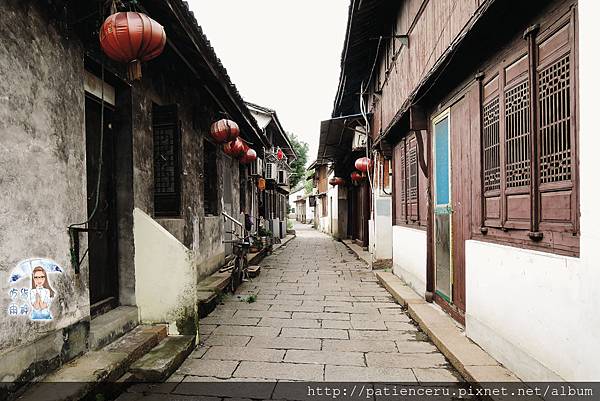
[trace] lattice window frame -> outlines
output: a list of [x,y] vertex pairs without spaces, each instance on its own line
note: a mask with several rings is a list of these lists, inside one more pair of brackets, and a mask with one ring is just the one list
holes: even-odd
[[500,122],[500,101],[497,95],[483,105],[483,133],[482,137],[483,167],[483,193],[487,193],[500,190]]
[[[573,158],[572,154],[571,125],[571,55],[567,53],[543,68],[538,73],[539,90],[538,95],[539,121],[538,125],[539,133],[539,175],[541,184],[568,182],[572,180],[572,172]],[[558,87],[558,91],[552,91],[551,83]],[[559,107],[552,108],[553,104]]]
[[505,165],[505,180],[507,188],[529,187],[531,183],[531,161],[530,94],[529,81],[525,79],[504,90],[504,95]]
[[[491,241],[575,256],[579,255],[579,209],[577,113],[578,92],[576,28],[576,8],[571,8],[560,17],[529,28],[520,52],[525,65],[517,57],[503,57],[503,62],[490,67],[480,78],[481,135],[480,139],[481,209],[480,229],[473,234],[487,236]],[[500,131],[501,153],[501,175],[500,190],[487,188],[485,179],[484,108],[496,93],[500,99],[501,124]],[[524,113],[525,105],[513,108],[509,102],[505,104],[505,96],[511,97],[511,91],[523,91],[528,86],[529,119],[519,116],[519,121],[529,124],[529,129],[520,128],[511,132],[511,112]],[[521,140],[520,150],[526,150],[512,158],[511,152],[515,151],[511,142],[516,136]],[[492,88],[486,86],[496,78],[499,82]],[[547,86],[555,86],[555,90],[548,92]],[[529,164],[529,174],[523,171]]]
[[181,215],[181,128],[178,116],[178,105],[171,105],[161,106],[153,103],[152,116],[153,138],[153,175],[154,185],[153,189],[154,205],[154,215],[159,216],[167,216],[173,217]]

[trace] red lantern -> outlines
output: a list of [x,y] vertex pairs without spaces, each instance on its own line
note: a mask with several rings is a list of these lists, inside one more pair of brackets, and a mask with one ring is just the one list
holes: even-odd
[[235,156],[239,156],[245,153],[247,148],[247,145],[239,137],[234,140],[234,141],[230,142],[231,154],[231,155]]
[[257,182],[257,186],[260,191],[264,191],[266,187],[266,180],[263,178],[258,178]]
[[210,132],[212,137],[219,143],[223,143],[227,141],[232,141],[236,139],[239,135],[239,128],[237,124],[233,121],[226,119],[221,119],[221,120],[214,122],[211,126]]
[[240,159],[240,163],[243,164],[248,164],[256,160],[257,156],[256,151],[250,148],[248,148],[245,153],[244,153]]
[[278,147],[277,154],[277,158],[278,160],[282,160],[284,156],[284,155],[283,151],[279,148]]
[[360,158],[355,161],[355,165],[356,169],[364,173],[371,169],[372,169],[373,164],[371,160],[367,157],[363,157],[361,158]]
[[329,183],[333,186],[343,185],[344,184],[344,180],[342,178],[338,177],[333,177],[335,178],[330,179]]
[[108,57],[116,61],[128,64],[128,79],[133,80],[141,79],[141,63],[153,59],[161,54],[166,43],[166,35],[163,27],[145,14],[136,12],[119,12],[109,16],[102,25],[100,32],[100,44],[102,49]]
[[247,160],[249,164],[257,159],[257,154],[255,150],[250,148],[250,149],[247,150],[244,156]]
[[362,176],[359,172],[355,171],[351,173],[351,180],[355,182],[362,180]]
[[224,151],[227,155],[234,156],[234,154],[231,148],[231,145],[234,143],[232,142],[228,142],[223,145],[223,149]]

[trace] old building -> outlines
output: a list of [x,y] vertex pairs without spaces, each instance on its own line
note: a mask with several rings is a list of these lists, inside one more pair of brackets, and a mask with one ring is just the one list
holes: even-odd
[[[360,153],[374,160],[363,204],[368,205],[370,249],[377,259],[393,257],[393,271],[429,301],[436,303],[465,327],[465,334],[524,380],[598,380],[595,360],[600,354],[597,338],[599,323],[596,311],[600,305],[593,294],[598,284],[597,251],[592,244],[598,238],[592,181],[582,179],[599,167],[584,150],[594,133],[580,125],[580,88],[585,85],[579,74],[580,18],[577,0],[554,0],[514,3],[507,1],[351,1],[342,59],[342,70],[332,118],[322,124],[319,156],[322,162],[333,162],[336,174],[347,179],[354,168],[357,127],[366,127],[369,137]],[[348,207],[348,237],[358,239],[350,222],[361,214]]]
[[258,194],[258,217],[266,220],[266,225],[275,238],[285,238],[287,231],[288,198],[290,191],[289,181],[292,172],[290,163],[296,159],[296,153],[275,111],[265,107],[250,103],[245,103],[255,118],[263,134],[267,139],[270,146],[263,149],[260,161],[256,164],[257,170],[262,170],[262,174],[266,180],[266,189]]
[[219,268],[232,248],[222,242],[230,237],[231,223],[222,217],[222,211],[243,221],[244,213],[265,216],[280,233],[279,219],[285,218],[286,180],[273,177],[267,198],[256,188],[257,178],[263,174],[227,155],[210,134],[210,124],[225,117],[238,123],[242,138],[265,158],[279,147],[286,153],[280,172],[295,155],[283,131],[273,134],[270,128],[259,124],[240,96],[186,4],[179,0],[135,2],[134,9],[144,13],[163,25],[168,39],[162,55],[142,65],[142,80],[129,81],[125,65],[112,61],[100,49],[97,32],[110,12],[106,1],[8,1],[0,4],[0,91],[0,155],[0,263],[3,312],[0,316],[0,380],[25,382],[48,372],[89,349],[95,349],[111,339],[98,335],[103,329],[95,318],[111,314],[125,322],[124,330],[139,323],[168,323],[170,333],[197,333],[196,283]]

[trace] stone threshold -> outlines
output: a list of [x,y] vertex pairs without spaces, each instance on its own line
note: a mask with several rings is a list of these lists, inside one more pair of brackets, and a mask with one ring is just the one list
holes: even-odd
[[341,241],[353,253],[361,260],[369,266],[371,266],[371,254],[367,251],[366,251],[360,246],[349,239],[345,239]]
[[427,302],[397,276],[390,272],[375,272],[376,276],[381,284],[385,287],[398,303],[406,307],[410,316],[428,336],[466,381],[478,385],[482,383],[497,382],[521,382],[517,377],[467,337],[461,327],[449,316],[439,308]]

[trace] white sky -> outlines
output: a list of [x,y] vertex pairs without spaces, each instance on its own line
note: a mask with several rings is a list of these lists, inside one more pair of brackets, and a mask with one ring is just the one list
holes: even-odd
[[275,109],[284,129],[295,134],[310,146],[309,162],[317,156],[320,121],[330,118],[339,78],[341,56],[348,12],[349,0],[188,0],[190,7],[244,100]]

